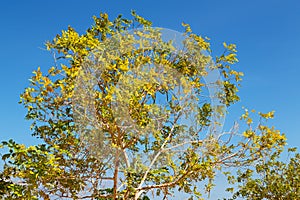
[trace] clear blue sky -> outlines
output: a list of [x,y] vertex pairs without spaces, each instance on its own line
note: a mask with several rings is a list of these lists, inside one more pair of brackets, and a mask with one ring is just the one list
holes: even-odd
[[70,25],[80,32],[91,26],[93,15],[97,15],[101,12],[107,12],[110,16],[115,17],[121,13],[129,17],[131,8],[152,22],[156,26],[182,31],[181,22],[189,23],[195,32],[211,39],[213,55],[217,55],[222,52],[222,42],[233,43],[237,44],[239,62],[236,66],[246,74],[240,92],[241,102],[233,106],[232,113],[227,121],[233,119],[237,119],[242,110],[240,108],[244,106],[264,112],[276,109],[276,118],[272,121],[276,127],[286,133],[289,145],[300,147],[300,136],[299,132],[300,118],[300,85],[299,81],[300,69],[300,1],[294,0],[268,0],[264,1],[216,0],[205,1],[197,0],[174,1],[166,0],[117,0],[113,1],[109,0],[64,0],[38,1],[34,0],[20,1],[2,1],[0,8],[0,58],[1,62],[0,85],[1,89],[0,102],[0,140],[13,138],[17,141],[29,144],[33,142],[30,136],[29,123],[24,120],[25,110],[22,106],[18,105],[19,95],[28,85],[31,74],[39,65],[46,70],[52,63],[52,58],[49,52],[43,50],[45,41],[50,40],[63,29]]

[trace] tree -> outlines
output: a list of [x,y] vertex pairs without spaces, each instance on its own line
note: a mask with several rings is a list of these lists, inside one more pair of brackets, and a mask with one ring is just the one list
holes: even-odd
[[[283,147],[285,143],[285,137],[276,128],[265,126],[261,119],[257,127],[253,127],[253,122],[247,109],[240,119],[247,125],[244,131],[239,130],[237,124],[228,132],[220,131],[219,119],[225,115],[227,107],[239,100],[237,94],[239,83],[243,74],[232,69],[232,65],[237,62],[235,45],[223,43],[225,50],[221,56],[213,58],[206,52],[211,52],[209,40],[193,33],[189,25],[183,24],[185,28],[184,38],[181,44],[163,38],[161,29],[153,28],[151,22],[132,12],[133,20],[124,19],[121,15],[111,22],[106,13],[94,18],[94,25],[81,35],[70,27],[45,45],[54,54],[55,64],[45,73],[38,67],[30,81],[30,85],[21,96],[21,103],[29,110],[25,118],[32,121],[33,136],[43,140],[42,144],[26,147],[11,140],[3,142],[2,147],[10,150],[2,156],[5,164],[1,174],[1,194],[7,199],[53,199],[57,198],[76,199],[148,199],[152,196],[160,196],[165,199],[177,190],[188,194],[192,197],[201,198],[203,189],[196,187],[199,182],[206,182],[205,191],[209,192],[212,188],[216,171],[229,167],[249,166]],[[210,83],[204,81],[212,70],[217,70],[222,78]],[[261,118],[273,118],[273,112],[264,114],[259,113]],[[209,98],[208,88],[220,88]]]
[[[296,199],[300,199],[300,154],[296,153],[290,158],[288,162],[283,162],[278,160],[280,154],[276,151],[268,160],[263,160],[256,166],[254,170],[249,169],[245,172],[240,173],[237,179],[238,182],[241,183],[237,192],[235,192],[234,197],[240,196],[246,199],[251,199],[255,200],[262,199],[276,199],[281,200]],[[290,152],[294,152],[296,151],[295,147],[288,150]]]

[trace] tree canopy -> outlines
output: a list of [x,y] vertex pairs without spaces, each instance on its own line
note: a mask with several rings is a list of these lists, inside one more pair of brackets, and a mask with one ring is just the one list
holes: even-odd
[[[274,112],[258,113],[259,119],[256,125],[251,115],[255,115],[255,111],[250,112],[246,109],[241,118],[240,127],[236,123],[230,131],[220,131],[220,120],[226,113],[226,108],[238,101],[238,87],[243,73],[235,70],[233,65],[237,62],[236,45],[223,43],[225,53],[212,58],[209,39],[193,33],[189,25],[183,23],[184,32],[180,44],[171,39],[164,39],[163,30],[152,26],[151,22],[132,12],[132,19],[125,19],[121,15],[112,21],[104,12],[98,17],[94,16],[94,24],[86,32],[81,34],[69,27],[46,44],[47,49],[54,55],[54,65],[45,70],[39,68],[33,72],[30,83],[21,96],[21,102],[27,110],[26,119],[32,121],[32,135],[43,141],[41,144],[27,147],[12,140],[2,142],[1,148],[8,148],[8,152],[1,157],[5,163],[0,176],[0,194],[7,199],[133,199],[166,198],[173,195],[178,191],[200,199],[204,191],[209,192],[213,186],[216,173],[231,167],[246,167],[261,161],[275,152],[280,152],[285,144],[285,136],[273,127],[266,126],[266,120],[273,117]],[[204,81],[214,69],[218,71],[219,77],[213,82]],[[196,188],[199,182],[205,182],[205,188]],[[212,88],[219,88],[210,97]]]

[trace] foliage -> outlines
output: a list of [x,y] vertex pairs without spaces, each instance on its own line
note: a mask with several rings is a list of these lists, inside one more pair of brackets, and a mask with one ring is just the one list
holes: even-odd
[[[235,192],[234,197],[238,197],[239,196],[245,199],[257,200],[260,199],[276,199],[281,200],[296,199],[300,198],[300,153],[293,153],[294,155],[290,158],[288,162],[279,161],[279,153],[277,152],[272,155],[269,159],[263,160],[256,166],[255,170],[247,170],[246,172],[240,173],[237,180],[241,184],[237,192]],[[297,150],[295,148],[291,148],[288,152],[294,152]]]
[[[159,29],[153,28],[151,22],[132,12],[133,20],[124,19],[121,15],[111,22],[106,13],[94,18],[94,25],[81,35],[70,27],[45,45],[54,54],[55,64],[45,73],[38,67],[30,81],[30,85],[21,96],[21,102],[28,111],[25,119],[32,121],[33,136],[43,140],[42,144],[27,147],[12,140],[2,143],[2,147],[10,150],[1,157],[5,164],[1,174],[0,194],[6,199],[52,199],[56,198],[77,199],[146,199],[150,196],[170,197],[177,190],[188,194],[192,197],[201,198],[203,189],[195,187],[198,182],[207,181],[205,189],[208,193],[213,186],[216,171],[228,167],[248,166],[281,149],[285,143],[285,137],[279,131],[260,122],[257,127],[253,129],[253,121],[248,111],[241,118],[246,124],[246,130],[240,131],[236,126],[228,132],[215,131],[216,124],[212,117],[225,115],[225,111],[214,107],[209,98],[205,98],[205,87],[211,87],[203,79],[209,71],[206,66],[212,63],[212,58],[201,52],[211,52],[209,40],[193,33],[189,25],[183,24],[185,30],[184,53],[173,54],[174,47],[171,41],[162,41]],[[223,54],[213,59],[214,64],[209,67],[220,71],[222,78],[211,85],[221,88],[217,96],[213,97],[228,107],[240,99],[237,95],[239,81],[243,74],[230,68],[237,61],[235,44],[224,44],[225,50]],[[138,127],[128,129],[125,109],[121,106],[115,111],[115,105],[127,105],[127,115]],[[187,101],[175,92],[178,85],[182,90],[187,88]],[[141,70],[143,66],[149,66],[147,79],[134,79],[135,76],[145,77],[145,71]],[[167,66],[169,70],[164,74],[160,67],[152,70],[152,66]],[[262,119],[272,118],[272,113],[260,114]],[[193,118],[193,123],[183,123],[185,117]],[[89,93],[91,98],[85,99],[81,94]],[[165,116],[162,121],[150,116]],[[171,76],[180,74],[180,82]],[[162,82],[156,82],[150,77],[158,77]],[[158,100],[167,100],[160,106]],[[85,68],[86,64],[91,64],[92,68]],[[115,98],[123,94],[126,98]],[[131,83],[138,87],[130,88]],[[189,103],[192,98],[196,104]],[[98,69],[98,60],[102,67]],[[115,116],[116,111],[121,115]],[[91,52],[94,57],[90,58]]]

